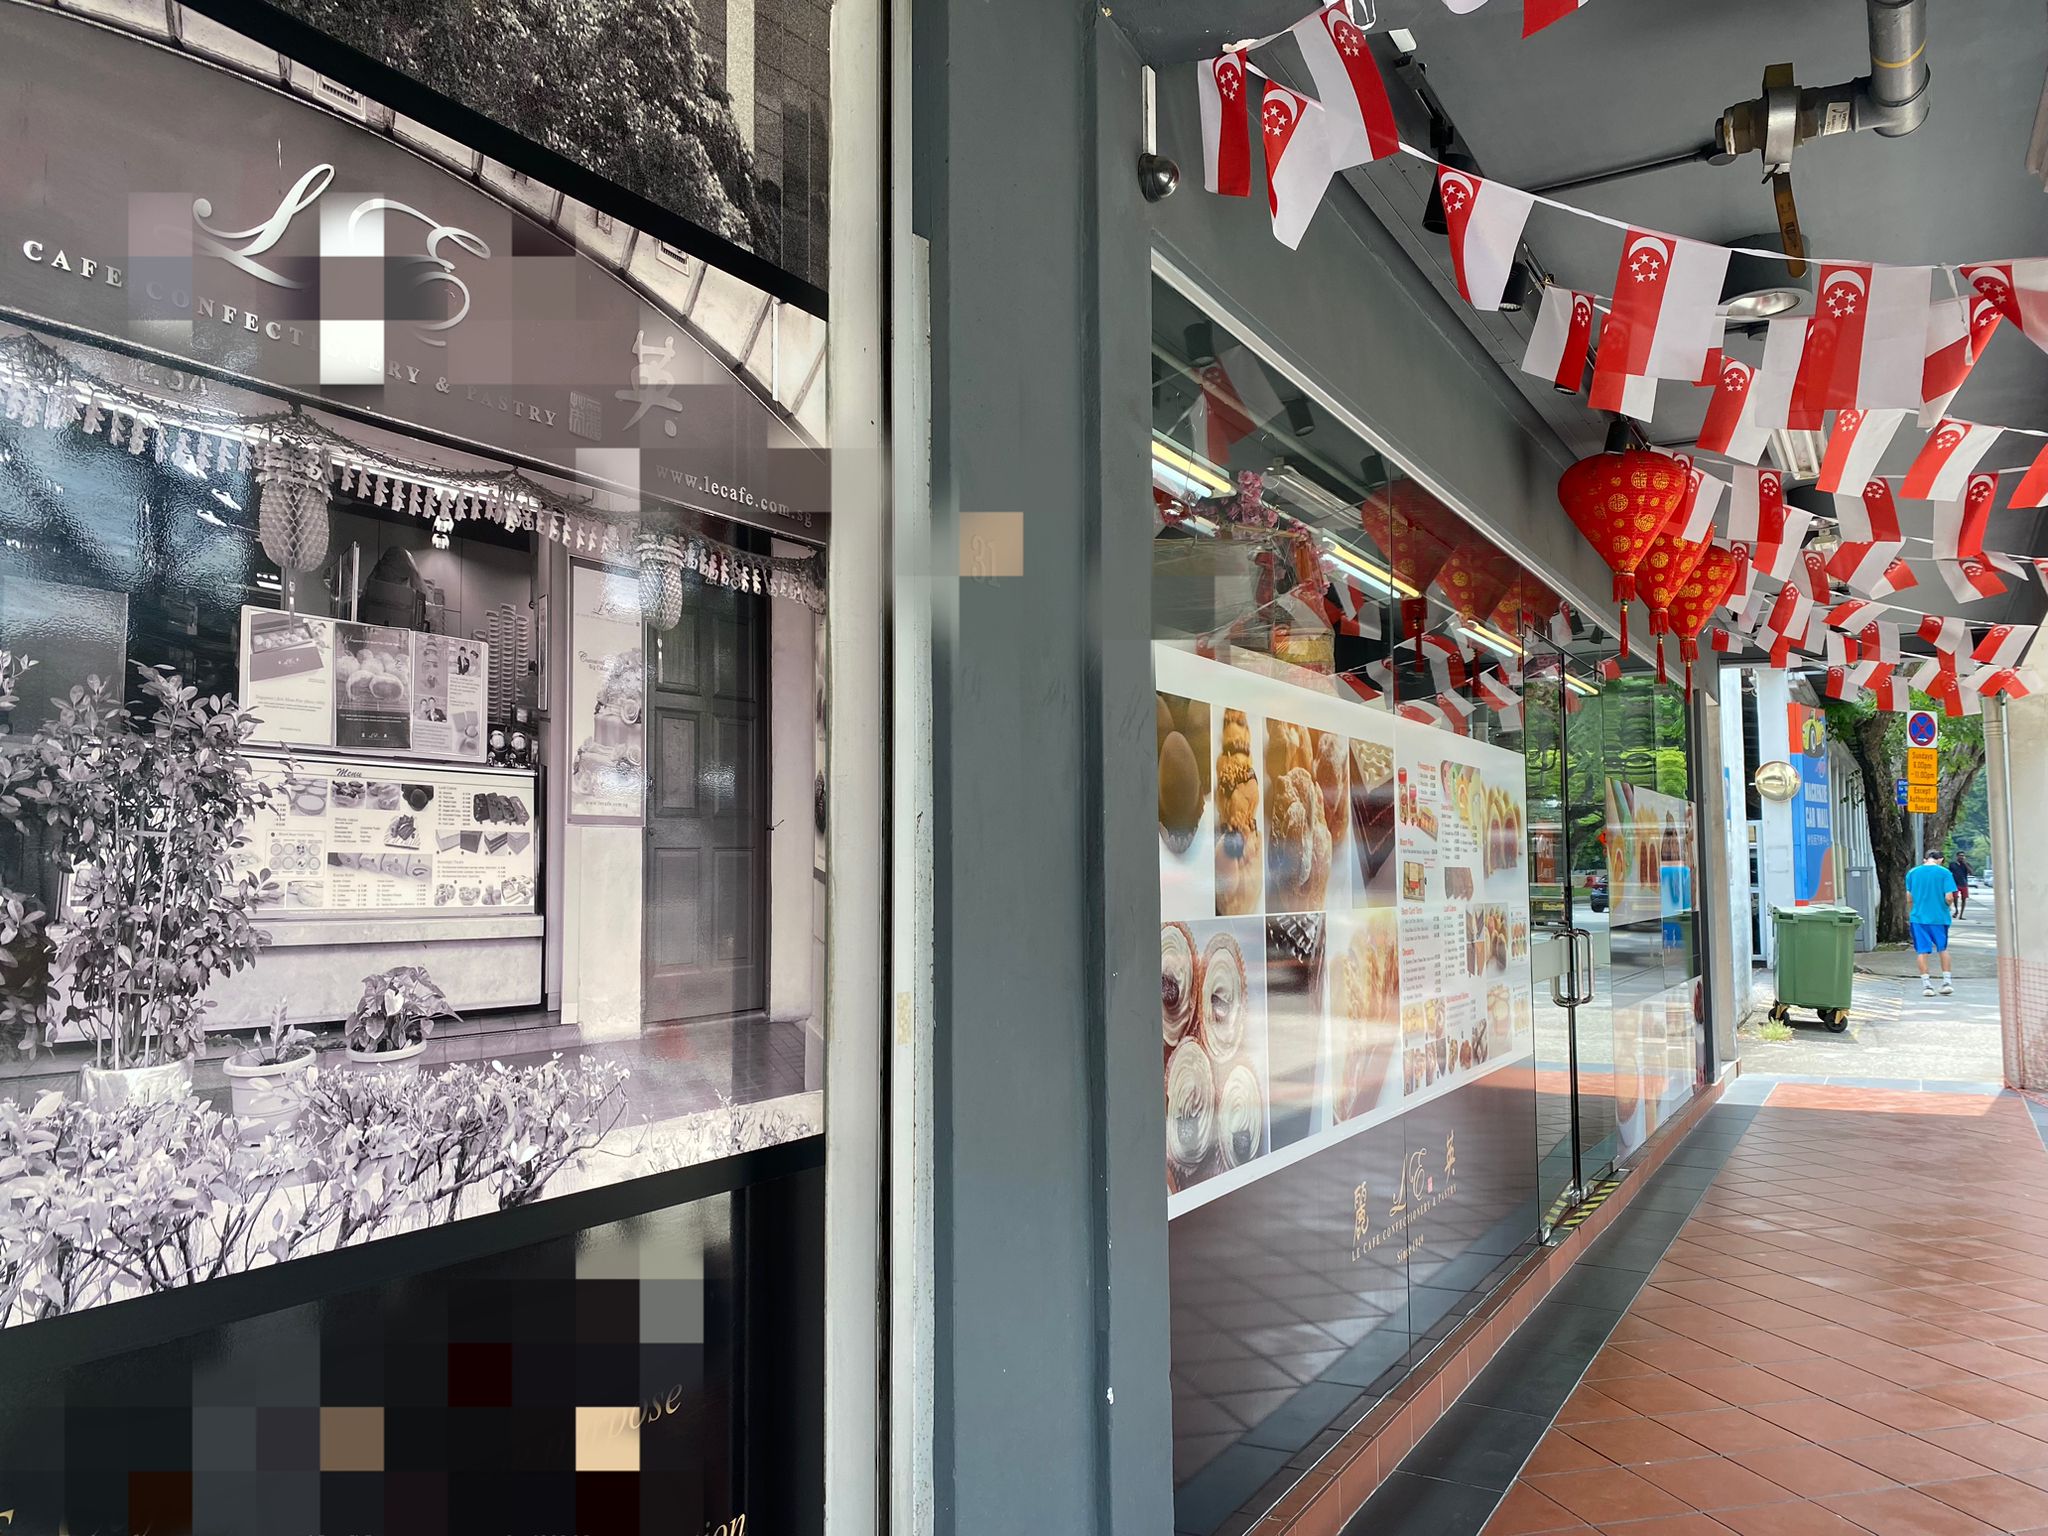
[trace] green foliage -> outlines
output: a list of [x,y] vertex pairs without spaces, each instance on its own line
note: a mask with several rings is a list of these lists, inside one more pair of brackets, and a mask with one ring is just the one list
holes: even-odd
[[229,696],[202,697],[169,669],[137,666],[147,717],[130,712],[96,676],[57,701],[55,717],[17,750],[0,757],[0,811],[16,823],[38,822],[57,867],[69,872],[69,900],[60,920],[24,929],[9,916],[7,928],[29,935],[14,942],[38,946],[63,989],[60,1000],[43,999],[36,1012],[49,1022],[81,1025],[95,1038],[100,1066],[137,1067],[181,1059],[195,1051],[203,1034],[204,992],[214,979],[250,964],[268,937],[252,924],[255,877],[236,875],[234,852],[244,843],[247,824],[271,797],[243,750],[256,722]]
[[532,1203],[555,1174],[598,1144],[623,1114],[625,1069],[614,1063],[556,1058],[538,1066],[464,1065],[433,1073],[367,1075],[342,1069],[317,1074],[299,1122],[250,1143],[239,1123],[194,1097],[103,1112],[50,1091],[28,1108],[0,1100],[0,1326],[52,1317],[125,1297],[173,1289],[447,1219],[481,1203],[503,1210]]
[[426,1040],[437,1018],[460,1018],[438,986],[421,965],[395,967],[363,979],[363,990],[345,1025],[347,1048],[360,1052],[390,1053]]
[[245,1066],[277,1066],[293,1060],[302,1054],[309,1056],[315,1047],[315,1037],[313,1033],[288,1025],[286,1000],[280,999],[274,1006],[267,1026],[253,1035],[249,1046],[236,1054],[234,1061]]
[[360,51],[431,85],[484,115],[746,248],[769,253],[775,245],[758,203],[753,162],[733,117],[729,99],[698,42],[699,24],[690,0],[512,0],[488,7],[464,0],[278,0],[283,9]]

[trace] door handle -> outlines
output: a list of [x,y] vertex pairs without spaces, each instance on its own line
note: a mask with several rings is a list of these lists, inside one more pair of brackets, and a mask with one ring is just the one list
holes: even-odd
[[[1555,939],[1562,941],[1565,952],[1564,965],[1550,976],[1549,985],[1553,1005],[1560,1008],[1571,1008],[1577,990],[1576,967],[1576,951],[1573,939],[1574,929],[1561,922],[1551,922],[1543,925]],[[1567,995],[1563,984],[1569,980],[1572,995]]]
[[[1575,929],[1572,934],[1574,999],[1575,1005],[1585,1005],[1592,1002],[1594,994],[1594,976],[1592,935],[1589,929]],[[1582,942],[1584,949],[1583,965],[1579,958],[1579,947]]]

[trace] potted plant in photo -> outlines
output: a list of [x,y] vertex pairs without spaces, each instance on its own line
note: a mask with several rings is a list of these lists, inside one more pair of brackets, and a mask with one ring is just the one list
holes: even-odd
[[267,1029],[257,1031],[248,1046],[232,1055],[222,1066],[231,1088],[233,1116],[253,1139],[295,1123],[306,1101],[315,1064],[314,1035],[288,1024],[283,999],[274,1006]]
[[399,966],[365,978],[361,995],[344,1028],[348,1061],[360,1071],[377,1072],[412,1069],[424,1051],[436,1019],[460,1017],[422,966]]
[[96,1058],[80,1075],[85,1099],[100,1109],[183,1096],[191,1091],[190,1060],[203,1039],[207,989],[216,979],[251,964],[268,937],[253,924],[254,878],[237,870],[250,819],[269,803],[270,794],[244,750],[256,721],[229,696],[203,697],[168,668],[137,665],[141,698],[131,711],[95,676],[56,702],[56,716],[7,759],[7,781],[0,788],[19,802],[19,818],[35,824],[48,857],[67,875],[67,895],[43,931],[53,979],[43,1013],[51,1027],[76,1026],[93,1040]]

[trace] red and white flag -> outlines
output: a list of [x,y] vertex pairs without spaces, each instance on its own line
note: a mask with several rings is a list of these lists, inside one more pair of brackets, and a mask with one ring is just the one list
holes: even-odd
[[1285,410],[1258,360],[1240,345],[1222,349],[1217,359],[1200,370],[1201,393],[1189,413],[1189,425],[1207,460],[1218,466],[1226,466],[1237,443],[1257,432],[1261,424],[1277,421]]
[[1998,309],[2002,317],[2019,327],[2036,345],[2048,350],[2048,258],[2033,258],[2011,262],[1974,264],[1961,268],[1961,277]]
[[1874,626],[1876,614],[1887,611],[1887,604],[1868,600],[1852,599],[1835,605],[1826,613],[1826,622],[1832,627],[1850,630]]
[[1829,578],[1827,557],[1817,550],[1808,549],[1800,552],[1799,560],[1803,568],[1805,588],[1817,604],[1826,604],[1833,601]]
[[1317,102],[1270,80],[1265,85],[1261,109],[1269,201],[1275,237],[1292,250],[1297,248],[1337,166],[1333,164],[1329,115]]
[[1388,93],[1367,37],[1351,18],[1349,0],[1333,0],[1291,28],[1328,118],[1328,136],[1331,172],[1385,158],[1399,150],[1399,137]]
[[1910,694],[1907,687],[1893,669],[1881,668],[1878,674],[1874,675],[1870,683],[1874,707],[1881,712],[1899,712],[1910,705]]
[[1971,558],[1958,560],[1936,560],[1936,567],[1956,601],[1965,603],[1988,597],[2001,595],[2008,590],[2005,584],[1985,561]]
[[1945,417],[1936,427],[1909,468],[1900,489],[1906,497],[1940,501],[1957,501],[1964,496],[1968,478],[2001,434],[2000,426],[1976,424]]
[[1840,701],[1853,702],[1860,700],[1863,690],[1852,678],[1850,668],[1845,664],[1833,664],[1828,666],[1825,676],[1825,691],[1827,696]]
[[1333,563],[1327,574],[1334,599],[1328,604],[1327,615],[1336,633],[1355,638],[1377,638],[1382,632],[1379,605],[1356,578]]
[[1529,193],[1446,166],[1439,166],[1437,179],[1459,292],[1475,310],[1497,311],[1514,266],[1517,249],[1534,200]]
[[1793,409],[1798,412],[1899,407],[1910,410],[1920,405],[1931,268],[1833,264],[1821,265],[1816,311],[1807,333],[1793,391]]
[[1887,408],[1862,409],[1844,408],[1837,413],[1815,488],[1823,492],[1836,493],[1847,487],[1861,487],[1875,475],[1883,454],[1908,413],[1905,409]]
[[1901,658],[1899,624],[1889,621],[1876,621],[1865,625],[1860,633],[1861,653],[1865,659],[1888,665],[1896,665]]
[[1731,472],[1727,537],[1730,542],[1747,546],[1753,554],[1756,546],[1767,541],[1775,544],[1782,536],[1784,508],[1782,479],[1777,469],[1737,466]]
[[1769,430],[1785,428],[1817,431],[1824,425],[1824,413],[1794,400],[1800,358],[1804,355],[1806,334],[1812,322],[1805,317],[1789,316],[1767,320],[1764,356],[1750,390],[1748,419],[1751,424]]
[[1952,560],[1984,558],[1983,541],[1994,499],[1997,477],[1995,472],[1970,474],[1960,500],[1937,504],[1933,510],[1932,546],[1935,558]]
[[1860,495],[1838,494],[1834,497],[1837,520],[1843,540],[1854,542],[1898,540],[1903,538],[1897,510],[1890,483],[1882,478],[1872,478],[1863,483]]
[[1839,544],[1829,563],[1829,573],[1856,592],[1873,593],[1884,583],[1892,567],[1903,548],[1903,541],[1888,541],[1876,542],[1844,542]]
[[1974,290],[1964,295],[1936,300],[1928,308],[1919,421],[1922,428],[1930,428],[1947,413],[1951,402],[2004,316],[1998,306]]
[[2008,501],[2008,509],[2038,508],[2048,504],[2048,448],[2044,448],[2035,458],[2023,475]]
[[1198,95],[1204,147],[1204,184],[1207,191],[1229,196],[1249,196],[1251,189],[1251,138],[1245,92],[1247,78],[1243,51],[1225,51],[1198,69]]
[[1753,556],[1754,563],[1761,573],[1781,581],[1790,580],[1794,569],[1798,565],[1805,538],[1815,515],[1800,508],[1783,508],[1781,519],[1775,538],[1760,538]]
[[1708,348],[1719,339],[1720,323],[1716,312],[1730,255],[1728,249],[1630,227],[1613,287],[1614,301],[1602,331],[1601,365],[1618,373],[1691,381],[1700,375]]
[[1740,649],[1736,636],[1727,629],[1720,627],[1713,627],[1708,634],[1709,648],[1716,653],[1728,653]]
[[1524,372],[1550,380],[1556,389],[1574,395],[1580,388],[1592,331],[1593,307],[1590,295],[1546,284],[1522,368]]
[[1505,677],[1494,671],[1488,671],[1477,680],[1476,690],[1481,700],[1498,712],[1520,707],[1522,696]]
[[2042,690],[2042,678],[2031,669],[2021,668],[1980,671],[1973,680],[1973,686],[1980,695],[2003,695],[2012,699],[2022,699]]
[[1904,557],[1896,557],[1885,568],[1880,577],[1864,590],[1874,597],[1886,597],[1918,586],[1918,579],[1909,562]]
[[1430,633],[1419,636],[1415,643],[1416,651],[1429,665],[1436,690],[1440,693],[1452,692],[1466,686],[1467,674],[1463,650],[1457,641],[1443,634]]
[[1347,688],[1353,696],[1364,702],[1370,703],[1384,697],[1383,678],[1376,682],[1372,674],[1375,667],[1384,672],[1386,664],[1382,662],[1369,663],[1362,671],[1337,674],[1337,680]]
[[1916,630],[1916,636],[1939,652],[1952,658],[1969,646],[1969,627],[1963,619],[1953,616],[1928,615],[1922,618]]
[[2035,634],[2037,626],[2028,624],[2016,625],[2000,624],[1992,627],[1978,643],[1972,653],[1972,659],[1977,663],[1997,669],[2011,668],[2019,664]]
[[1598,355],[1587,402],[1593,409],[1618,413],[1647,424],[1653,419],[1657,379],[1653,376],[1622,373],[1605,367],[1609,353],[1604,345]]
[[1814,607],[1812,597],[1791,584],[1781,588],[1766,620],[1767,629],[1779,636],[1796,640],[1804,635]]
[[1714,386],[1714,392],[1697,438],[1698,448],[1752,465],[1759,459],[1768,441],[1770,431],[1749,421],[1748,402],[1756,371],[1739,359],[1723,356]]
[[1729,490],[1728,482],[1703,472],[1696,467],[1689,467],[1689,477],[1692,484],[1681,513],[1683,525],[1680,537],[1689,544],[1706,538],[1712,533],[1722,500]]
[[1523,0],[1523,37],[1527,38],[1573,13],[1585,4],[1588,0]]

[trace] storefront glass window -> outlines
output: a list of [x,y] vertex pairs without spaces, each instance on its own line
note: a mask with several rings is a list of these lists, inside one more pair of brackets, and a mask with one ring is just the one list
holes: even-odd
[[[0,1168],[0,1327],[815,1135],[821,1127],[826,474],[815,366],[824,326],[752,295],[759,350],[729,348],[636,264],[655,245],[544,188],[478,185],[471,160],[382,109],[278,90],[279,59],[209,22],[178,47],[40,7],[0,6],[0,93],[38,136],[0,180],[0,700]],[[74,1205],[123,1190],[150,1204],[132,1227],[95,1217],[91,1263],[62,1259]],[[745,299],[744,284],[685,263],[690,303]]]
[[1415,1365],[1534,1243],[1538,1232],[1526,672],[1531,634],[1570,621],[1546,585],[1171,284],[1154,283],[1154,664],[1158,695],[1163,1070],[1173,1323],[1177,1525],[1186,1532],[1223,1529],[1286,1483],[1283,1465],[1326,1429],[1348,1427]]

